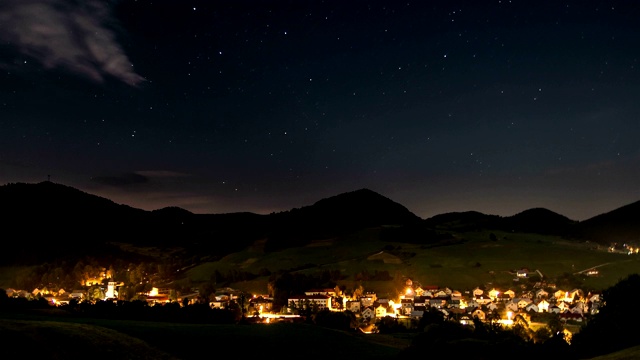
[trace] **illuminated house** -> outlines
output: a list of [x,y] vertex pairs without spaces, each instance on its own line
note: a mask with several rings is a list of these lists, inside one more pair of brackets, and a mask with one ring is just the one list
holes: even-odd
[[486,316],[485,312],[482,310],[478,308],[479,309],[475,309],[471,314],[472,319],[473,318],[477,318],[480,320],[485,320]]
[[288,298],[288,303],[291,307],[301,309],[306,309],[309,307],[313,308],[317,307],[318,311],[319,310],[327,309],[332,310],[331,301],[331,297],[327,295],[318,294],[312,295],[307,295],[305,294]]
[[410,317],[417,320],[421,319],[423,317],[425,310],[424,308],[419,309],[417,308],[413,308],[415,309],[411,312]]
[[403,294],[401,296],[400,294],[400,299],[413,299],[415,296],[416,295],[412,287],[406,287]]
[[569,309],[569,305],[563,301],[560,302],[556,304],[558,305],[555,305],[561,310],[559,311],[564,312]]
[[544,299],[543,299],[537,304],[540,313],[541,312],[548,312],[549,310],[549,306],[550,306],[549,302]]
[[361,303],[360,301],[352,300],[348,300],[346,303],[346,307],[345,305],[346,310],[348,310],[355,313],[360,313],[361,309]]
[[543,289],[538,289],[535,293],[535,297],[539,299],[540,298],[547,298],[549,295],[549,293]]
[[432,307],[440,309],[445,308],[447,304],[447,300],[443,298],[432,298],[434,299],[429,299],[429,306]]
[[332,297],[336,297],[337,295],[335,289],[331,288],[324,288],[322,289],[313,289],[306,291],[305,292],[306,295],[327,295]]
[[86,297],[86,292],[83,290],[75,289],[69,294],[69,298],[71,299],[82,300]]
[[569,303],[573,303],[574,300],[578,300],[580,298],[581,290],[577,289],[572,289],[574,290],[568,291],[559,290],[554,293],[554,297],[555,297],[557,301],[561,301]]
[[517,303],[519,309],[523,309],[527,307],[528,305],[532,303],[532,300],[527,298],[520,298]]
[[367,307],[362,310],[361,317],[364,320],[369,320],[367,321],[373,320],[376,316],[376,310],[374,310],[372,306],[371,307]]
[[537,304],[532,302],[533,303],[528,304],[524,309],[525,311],[530,312],[541,312]]
[[499,297],[500,293],[500,291],[494,288],[495,289],[490,290],[489,293],[489,297],[494,301]]
[[[159,289],[155,287],[153,287],[151,291],[147,294],[146,299],[147,303],[148,303],[152,305],[169,303],[170,301],[168,294],[163,294],[159,293]],[[115,283],[113,283],[113,286],[115,287]],[[108,283],[111,285],[112,283]]]
[[561,320],[566,322],[568,320],[580,322],[582,322],[583,318],[583,315],[579,313],[572,313],[571,311],[567,311],[559,314]]
[[554,292],[553,295],[555,299],[560,300],[564,298],[566,293],[564,290],[558,290]]
[[473,299],[472,299],[468,301],[467,302],[465,307],[471,308],[475,308],[480,307],[480,304],[476,301]]
[[273,303],[273,299],[271,298],[260,296],[259,296],[252,298],[250,301],[250,306],[254,308],[254,309],[257,313],[261,314],[265,312],[271,312],[272,310]]
[[515,312],[519,311],[518,303],[516,300],[512,300],[508,302],[507,302],[505,306],[505,308],[509,311]]
[[375,310],[375,317],[380,318],[382,318],[389,315],[390,316],[395,316],[395,314],[393,311],[389,311],[387,306],[385,306],[382,304],[380,304]]
[[598,293],[592,293],[594,294],[589,294],[588,298],[588,302],[589,301],[593,303],[600,302],[600,294]]
[[364,308],[364,306],[373,306],[374,302],[377,300],[377,295],[374,293],[367,293],[363,295],[359,298],[359,300]]
[[551,305],[550,307],[549,305],[549,310],[547,310],[551,313],[555,313],[558,314],[562,312],[562,311],[559,307],[555,305]]
[[227,307],[229,303],[229,301],[228,299],[224,300],[222,300],[215,298],[217,299],[209,302],[209,306],[213,309],[223,309]]
[[487,303],[486,307],[489,312],[492,312],[497,311],[498,307],[499,306],[495,303],[493,302],[488,304]]
[[583,293],[582,290],[578,289],[572,289],[569,293],[569,297],[575,301],[579,300],[582,296]]
[[418,307],[423,306],[421,307],[428,306],[428,302],[431,298],[426,297],[422,296],[416,296],[413,301],[414,307]]
[[411,299],[401,299],[401,304],[400,313],[407,316],[411,315],[411,314],[413,310],[413,300]]
[[439,290],[432,295],[437,298],[447,298],[450,296],[443,290]]
[[492,302],[493,301],[491,297],[484,295],[481,295],[474,297],[474,299],[477,303],[481,305],[485,305]]
[[111,280],[108,284],[107,290],[105,294],[105,298],[117,298],[118,296],[118,292],[116,289],[116,283],[112,281]]
[[529,270],[525,268],[524,268],[516,271],[516,276],[519,278],[524,278],[528,277]]

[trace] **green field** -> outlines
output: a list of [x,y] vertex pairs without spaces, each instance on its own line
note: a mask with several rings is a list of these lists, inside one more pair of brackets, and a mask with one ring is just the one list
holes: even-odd
[[[471,290],[476,287],[516,288],[520,283],[513,281],[516,269],[527,268],[531,271],[539,270],[543,280],[550,282],[566,273],[573,274],[594,267],[600,271],[597,276],[584,278],[584,288],[598,291],[605,289],[630,274],[640,272],[640,257],[607,252],[605,248],[586,243],[570,242],[558,237],[540,235],[494,232],[498,240],[489,240],[489,232],[466,233],[457,235],[464,243],[430,248],[416,244],[380,241],[378,229],[370,229],[351,235],[347,238],[318,241],[304,247],[288,249],[272,253],[263,253],[259,246],[227,256],[219,261],[204,263],[189,270],[187,276],[194,283],[208,281],[216,270],[222,273],[237,270],[250,272],[256,274],[265,269],[274,272],[301,268],[305,264],[310,267],[302,272],[315,272],[319,270],[339,270],[347,277],[339,284],[352,288],[361,284],[368,290],[392,294],[402,287],[402,281],[354,281],[354,274],[361,272],[387,271],[395,279],[411,278],[423,285],[435,285],[461,291]],[[268,276],[254,280],[230,285],[235,288],[255,293],[266,293]],[[386,259],[369,260],[369,256],[384,250],[385,246],[394,250],[385,252]]]

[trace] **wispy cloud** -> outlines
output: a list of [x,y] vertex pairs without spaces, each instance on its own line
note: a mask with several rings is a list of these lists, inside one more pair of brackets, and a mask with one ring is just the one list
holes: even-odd
[[[111,76],[134,87],[144,81],[143,77],[136,73],[122,47],[117,41],[116,30],[117,23],[112,14],[109,2],[98,0],[75,1],[71,0],[3,0],[0,4],[0,40],[3,45],[16,49],[19,53],[35,60],[48,69],[64,69],[83,76],[97,82],[103,82],[106,76]],[[5,68],[11,64],[4,63]]]
[[138,174],[134,173],[128,173],[117,176],[97,176],[92,178],[91,180],[93,183],[107,185],[115,187],[124,187],[141,184],[149,184],[149,178],[143,175]]
[[106,185],[114,187],[129,188],[133,186],[145,185],[149,188],[163,186],[163,181],[179,178],[185,178],[191,176],[188,174],[171,171],[159,170],[152,170],[150,171],[139,171],[117,175],[99,176],[95,176],[91,178],[92,183]]

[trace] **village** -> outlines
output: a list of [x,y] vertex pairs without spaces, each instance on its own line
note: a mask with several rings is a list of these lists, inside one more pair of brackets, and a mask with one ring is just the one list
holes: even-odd
[[[487,288],[478,287],[464,291],[431,285],[421,285],[418,281],[406,279],[403,290],[393,298],[363,291],[349,295],[336,288],[309,289],[302,294],[290,296],[285,307],[275,313],[272,297],[268,295],[250,294],[228,287],[219,289],[208,300],[208,305],[213,309],[228,309],[233,302],[244,309],[243,313],[255,323],[266,323],[282,321],[295,321],[305,314],[326,310],[336,312],[348,311],[354,314],[360,331],[364,333],[377,333],[376,323],[385,318],[391,318],[409,327],[427,312],[435,310],[441,312],[443,318],[459,322],[464,325],[471,324],[476,320],[511,326],[517,317],[528,322],[542,314],[556,314],[563,323],[581,324],[587,316],[596,314],[602,305],[600,293],[586,293],[580,289],[558,289],[553,283],[535,282],[532,286],[516,285],[513,289]],[[119,300],[118,288],[124,284],[109,280],[107,272],[102,272],[102,276],[86,282],[82,288],[69,291],[62,289],[37,288],[31,291],[6,289],[7,297],[23,297],[29,299],[44,299],[52,306],[64,306],[70,303],[109,301],[115,302]],[[150,291],[138,294],[138,299],[143,299],[150,307],[178,302],[182,307],[204,301],[197,288],[191,293],[178,295],[172,289],[152,287]],[[514,284],[520,279],[525,279],[531,276],[528,269],[515,270]],[[585,272],[589,276],[595,276],[599,272],[595,268]]]

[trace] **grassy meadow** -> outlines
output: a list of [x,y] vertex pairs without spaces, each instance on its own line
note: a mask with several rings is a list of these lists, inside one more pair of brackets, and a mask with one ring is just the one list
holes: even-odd
[[[204,263],[189,270],[186,276],[194,283],[208,281],[214,272],[245,271],[257,274],[266,269],[272,272],[291,270],[313,273],[319,270],[340,270],[345,277],[339,284],[352,288],[362,284],[366,290],[393,295],[402,289],[402,279],[407,277],[419,282],[422,286],[435,285],[461,291],[471,290],[476,287],[494,286],[498,288],[515,288],[525,280],[515,281],[515,270],[525,268],[542,273],[542,279],[551,282],[565,274],[577,274],[581,271],[595,267],[599,270],[599,275],[584,278],[583,290],[604,290],[629,274],[640,272],[640,256],[608,252],[604,247],[593,244],[570,242],[558,237],[532,234],[494,232],[497,240],[491,240],[489,231],[457,234],[460,244],[432,247],[416,244],[380,241],[379,229],[367,229],[344,238],[328,239],[314,242],[304,247],[293,248],[271,253],[263,253],[259,243],[247,250],[229,255],[218,261]],[[231,284],[235,288],[259,294],[267,292],[268,275],[254,280]],[[355,274],[366,272],[372,275],[377,271],[387,271],[396,281],[355,281]]]

